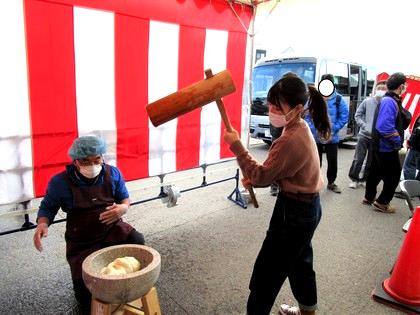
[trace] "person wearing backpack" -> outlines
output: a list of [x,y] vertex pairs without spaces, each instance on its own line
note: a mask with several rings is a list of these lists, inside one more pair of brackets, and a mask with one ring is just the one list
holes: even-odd
[[[366,205],[372,205],[374,210],[386,213],[395,213],[395,208],[389,204],[393,197],[400,180],[401,168],[399,157],[399,150],[403,147],[404,130],[408,128],[411,120],[411,114],[402,107],[401,95],[404,94],[407,88],[406,77],[402,72],[393,73],[388,79],[387,84],[388,91],[382,99],[375,113],[372,134],[372,161],[366,184],[365,195],[362,203]],[[380,195],[376,199],[377,189],[380,181],[383,181],[383,186]]]
[[420,180],[420,170],[416,176],[416,171],[420,169],[420,116],[418,116],[414,124],[411,135],[407,142],[409,149],[403,164],[403,171],[404,179],[413,179]]
[[[372,151],[371,148],[371,138],[374,114],[381,99],[385,94],[387,90],[386,85],[386,81],[381,81],[376,84],[375,92],[373,96],[365,99],[358,107],[355,114],[355,120],[359,128],[357,145],[356,146],[353,161],[348,175],[351,180],[349,184],[349,188],[355,189],[363,184],[366,180],[369,171]],[[361,175],[361,171],[366,157],[366,162],[362,178]]]
[[[344,99],[339,93],[335,92],[326,99],[331,127],[331,137],[328,139],[324,139],[320,137],[315,127],[312,119],[310,115],[305,115],[305,120],[308,124],[315,139],[317,146],[321,168],[322,166],[322,155],[324,151],[326,153],[328,165],[327,170],[327,178],[328,182],[327,189],[337,193],[341,193],[340,188],[334,183],[337,177],[338,163],[337,154],[338,156],[339,131],[345,126],[348,121],[349,111],[347,102]],[[334,78],[332,74],[325,74],[321,77],[321,81],[327,79],[334,83]]]

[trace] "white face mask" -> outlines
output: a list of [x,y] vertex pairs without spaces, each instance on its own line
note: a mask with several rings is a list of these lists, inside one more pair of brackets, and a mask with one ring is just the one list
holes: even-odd
[[375,93],[375,97],[383,97],[385,95],[386,91],[382,90],[377,90]]
[[274,128],[279,128],[283,127],[287,124],[286,115],[282,115],[269,111],[269,120],[272,126],[276,127]]
[[98,176],[102,169],[102,165],[98,165],[94,165],[83,166],[81,164],[79,170],[81,174],[87,178],[94,178],[97,176]]

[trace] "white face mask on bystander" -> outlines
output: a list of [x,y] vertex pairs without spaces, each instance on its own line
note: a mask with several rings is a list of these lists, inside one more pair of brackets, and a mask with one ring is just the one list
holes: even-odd
[[386,91],[382,90],[377,90],[375,93],[375,97],[383,97],[385,95]]

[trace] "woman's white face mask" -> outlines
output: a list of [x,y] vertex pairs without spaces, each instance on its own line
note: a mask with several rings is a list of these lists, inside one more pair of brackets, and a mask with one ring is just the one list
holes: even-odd
[[277,110],[276,110],[274,106],[270,104],[269,107],[269,120],[272,126],[276,128],[280,128],[286,126],[288,122],[291,118],[287,119],[287,116],[291,114],[296,113],[297,111],[302,109],[304,107],[296,107],[292,109],[286,114],[282,114]]
[[287,124],[286,115],[282,115],[274,112],[273,111],[269,111],[269,118],[270,124],[276,128],[280,128],[285,126]]
[[98,176],[102,169],[102,165],[100,164],[93,164],[95,165],[91,165],[85,166],[79,165],[79,172],[84,176],[87,178],[94,178],[97,176]]

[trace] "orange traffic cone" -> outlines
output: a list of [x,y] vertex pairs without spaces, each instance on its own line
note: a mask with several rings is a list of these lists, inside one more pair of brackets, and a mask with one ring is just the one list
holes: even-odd
[[391,276],[383,281],[382,286],[384,295],[379,292],[378,294],[372,293],[375,299],[396,308],[408,310],[416,314],[420,314],[420,255],[419,251],[420,247],[420,207],[417,207],[405,239],[401,248],[399,255],[392,272]]
[[401,249],[394,269],[390,278],[386,279],[383,283],[384,291],[398,301],[411,305],[420,306],[420,255],[419,251],[420,247],[420,207],[417,207],[405,239]]

